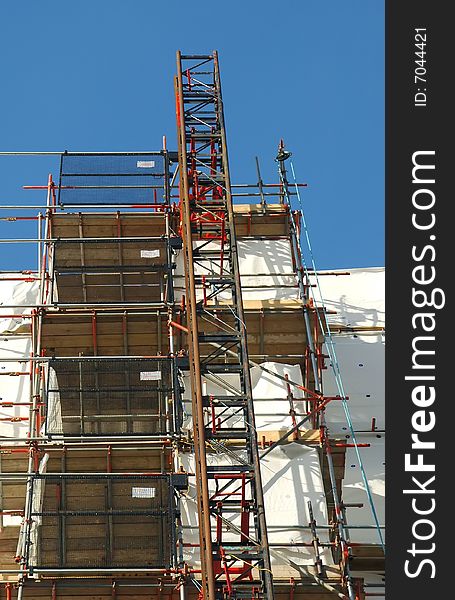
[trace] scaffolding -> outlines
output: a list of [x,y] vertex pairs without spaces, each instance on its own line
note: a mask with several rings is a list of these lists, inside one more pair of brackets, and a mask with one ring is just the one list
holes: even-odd
[[[163,149],[157,152],[61,153],[58,183],[49,175],[47,186],[25,186],[48,192],[45,207],[8,206],[7,221],[37,220],[38,237],[20,241],[38,244],[38,270],[5,277],[37,285],[36,300],[2,305],[13,332],[31,329],[28,355],[1,358],[16,371],[7,372],[29,383],[28,397],[19,401],[0,400],[2,408],[12,412],[5,420],[18,425],[17,433],[1,438],[0,489],[0,540],[3,518],[15,519],[18,538],[13,561],[2,559],[5,598],[64,597],[65,592],[88,597],[92,588],[112,598],[177,596],[215,600],[295,597],[364,599],[363,581],[350,572],[355,551],[341,494],[346,440],[332,439],[324,415],[327,405],[345,398],[324,395],[322,377],[327,358],[323,348],[328,312],[311,301],[312,272],[302,266],[300,214],[290,204],[302,184],[289,185],[285,165],[289,155],[281,142],[278,154],[279,184],[264,184],[258,168],[258,183],[231,185],[217,52],[209,55],[178,55],[175,83],[178,153]],[[307,501],[308,522],[297,526],[310,536],[304,543],[270,540],[262,465],[274,450],[292,441],[317,450],[328,513],[326,524],[316,520],[312,503]],[[240,272],[241,244],[266,243],[289,244],[290,267],[272,272]],[[312,563],[278,568],[272,558],[274,548],[300,548],[312,551]],[[277,400],[281,417],[289,417],[287,431],[263,428],[256,407]],[[281,385],[285,395],[277,399],[253,397],[252,369]],[[271,368],[269,362],[298,365],[303,378],[300,382]],[[374,547],[372,568],[382,570],[383,551]],[[296,293],[288,302],[273,293],[288,288]],[[258,204],[236,205],[234,198],[260,200]],[[196,520],[183,520],[193,500]],[[40,208],[38,216],[19,216]],[[325,556],[330,556],[334,566],[328,569]],[[186,558],[188,550],[196,551],[191,561]],[[282,340],[268,332],[279,330]]]

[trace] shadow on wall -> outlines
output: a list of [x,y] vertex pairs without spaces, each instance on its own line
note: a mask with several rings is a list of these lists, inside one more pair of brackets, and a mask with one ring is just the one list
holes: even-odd
[[[281,468],[274,471],[268,466],[266,457],[261,463],[264,474],[264,494],[269,493],[275,485],[280,486],[283,493],[287,492],[287,497],[295,503],[298,519],[296,523],[289,523],[287,525],[306,524],[310,521],[306,502],[309,497],[318,498],[318,507],[313,507],[315,511],[326,514],[324,492],[322,486],[321,472],[318,457],[314,449],[295,443],[287,445],[278,447],[272,452],[274,459],[273,464],[274,468],[279,460]],[[286,504],[276,509],[286,509]],[[270,473],[274,474],[269,478]]]
[[329,316],[329,323],[341,323],[346,326],[351,327],[361,326],[380,327],[384,327],[384,312],[372,307],[367,309],[363,306],[358,306],[346,302],[347,295],[342,295],[339,301],[335,301],[331,300],[327,302],[331,309],[336,310],[337,314]]

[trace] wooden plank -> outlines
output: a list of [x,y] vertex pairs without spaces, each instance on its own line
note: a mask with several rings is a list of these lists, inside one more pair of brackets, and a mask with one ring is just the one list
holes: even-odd
[[[5,499],[23,499],[25,494],[26,486],[24,482],[24,484],[16,483],[10,483],[3,481],[2,484],[3,489],[2,492],[2,497]],[[3,472],[17,472],[15,471],[9,471],[5,468],[3,468]]]
[[[86,284],[84,285],[81,276],[77,276],[70,282],[66,282],[63,286],[58,284],[58,301],[61,303],[81,303],[86,301],[95,305],[95,309],[97,303],[115,303],[128,302],[142,304],[153,302],[158,303],[162,302],[162,290],[164,286],[160,286],[159,281],[155,280],[149,278],[141,284],[129,283],[127,278],[122,286],[118,277],[110,278],[108,283],[102,285],[97,282],[94,286],[86,276]],[[86,300],[84,297],[84,290],[86,294]],[[58,283],[61,279],[57,277]]]
[[[80,353],[84,356],[93,356],[93,347],[88,345],[86,346],[76,346],[65,348],[60,348],[57,346],[51,347],[47,347],[48,354],[55,354],[62,358],[67,357],[72,357],[76,356]],[[130,346],[129,349],[128,355],[133,356],[145,357],[149,356],[156,355],[157,349],[157,345],[151,345],[147,346]],[[105,347],[99,344],[98,349],[98,354],[104,356],[124,356],[123,347],[119,346],[114,347],[110,346]]]
[[[133,472],[152,471],[160,467],[160,458],[144,457],[139,455],[136,457],[128,457],[122,458],[113,456],[112,463],[113,470]],[[87,457],[77,458],[70,455],[67,459],[67,467],[69,472],[87,472],[100,470],[105,472],[106,466],[106,457],[100,459]]]
[[[126,224],[134,224],[136,223],[149,226],[155,222],[164,221],[165,216],[163,213],[153,212],[149,209],[144,209],[144,211],[131,213],[120,213],[119,218],[123,228]],[[111,223],[116,227],[117,221],[116,213],[106,213],[95,212],[84,214],[84,226]],[[79,222],[79,213],[56,213],[51,216],[52,222],[55,227],[61,224],[70,224],[77,225]],[[247,208],[250,205],[242,205]],[[280,205],[274,205],[278,207]]]
[[[92,586],[82,587],[71,587],[71,583],[57,581],[56,588],[56,600],[73,600],[78,597],[87,600],[112,600],[112,585],[111,580],[106,581],[103,587],[99,587],[104,580],[99,578],[92,581]],[[156,587],[126,587],[123,583],[116,586],[116,600],[159,600],[165,597],[171,598],[170,591],[165,589],[160,592]],[[51,599],[51,582],[38,582],[31,581],[25,584],[23,591],[23,597],[27,600],[37,600],[42,598]],[[333,600],[334,594],[319,586],[303,587],[297,586],[294,592],[294,600],[304,600],[308,598],[312,600]],[[283,585],[275,583],[275,600],[289,600],[289,580]],[[186,594],[187,600],[197,600],[197,590],[193,587],[187,587]],[[117,580],[123,581],[130,579],[135,575],[125,576],[123,580],[117,576]],[[17,590],[13,588],[12,593],[13,600],[17,599]],[[173,600],[177,599],[177,593],[173,592]],[[170,588],[175,587],[175,582]],[[0,594],[1,599],[5,597]]]
[[[61,348],[81,346],[83,348],[92,347],[92,336],[81,334],[78,336],[74,336],[77,340],[77,346],[75,344],[75,339],[71,336],[63,336],[58,341],[58,347],[57,345],[57,339],[55,345],[52,344],[52,340],[43,334],[43,346],[48,347],[57,347]],[[143,334],[131,334],[129,337],[129,346],[145,346],[149,345],[152,347],[156,345],[156,333],[155,335],[151,332],[144,331]],[[123,334],[112,334],[110,335],[97,335],[98,346],[123,347]]]
[[[80,257],[75,253],[82,248],[87,256],[83,263],[87,268],[94,267],[115,267],[119,266],[118,251],[118,244],[114,243],[105,244],[104,247],[100,244],[78,244],[68,243],[60,247],[56,250],[55,267],[58,270],[70,267],[75,268],[82,266]],[[126,244],[120,245],[124,266],[133,268],[147,270],[156,270],[165,266],[165,248],[151,245],[145,242],[136,248],[122,247]],[[160,255],[155,258],[145,258],[141,256],[143,250],[160,250]]]
[[6,526],[0,529],[0,547],[2,547],[6,540],[14,540],[16,545],[19,536],[20,526]]
[[[15,452],[11,454],[5,454],[10,451],[7,448],[8,438],[3,438],[4,446],[1,451],[3,453],[2,460],[2,473],[23,473],[28,471],[28,447],[25,453],[17,454]],[[21,484],[17,481],[4,481],[2,485],[6,486]],[[9,460],[5,460],[5,456],[9,458]],[[21,458],[16,458],[19,456]]]
[[15,561],[16,542],[14,546],[13,550],[4,550],[3,547],[3,541],[0,550],[0,565],[2,565],[2,568],[9,569],[13,569],[17,568],[17,564]]
[[244,310],[260,310],[265,308],[272,309],[282,309],[282,308],[298,310],[302,310],[302,301],[298,299],[275,299],[271,300],[243,300]]
[[3,500],[3,510],[12,510],[16,511],[16,510],[20,511],[24,509],[25,501],[25,489],[24,494],[20,497],[9,498],[5,496]]
[[[163,279],[163,272],[158,270],[146,269],[142,271],[132,271],[123,273],[122,277],[123,284],[124,288],[141,286],[145,288],[159,284]],[[87,271],[84,273],[86,281],[86,286],[95,288],[112,287],[120,287],[120,273],[115,271],[104,274],[101,274],[96,271],[92,272]],[[78,273],[64,274],[56,274],[56,283],[59,296],[64,289],[80,286],[82,274]]]
[[[101,224],[97,225],[93,224],[84,225],[84,237],[100,239],[107,238],[111,239],[116,238],[121,239],[139,237],[137,238],[154,237],[158,237],[165,234],[165,226],[164,221],[145,226],[137,224],[122,226],[122,233],[120,238],[118,237],[117,225]],[[72,225],[60,225],[58,229],[58,233],[53,232],[54,237],[58,237],[62,239],[75,238],[79,238],[79,233],[76,226]]]
[[[134,459],[145,457],[158,461],[163,452],[163,448],[152,448],[145,446],[138,448],[131,449],[127,446],[120,448],[114,446],[111,451],[112,460],[133,458]],[[81,450],[73,446],[65,449],[67,459],[75,458],[82,463],[86,457],[93,458],[97,457],[106,460],[107,455],[107,446],[104,448],[91,447],[90,451]],[[61,448],[50,448],[51,456],[61,456],[62,450]],[[168,452],[170,456],[170,450],[165,451]]]
[[[46,336],[59,336],[78,335],[83,327],[88,331],[91,326],[91,321],[86,317],[82,318],[65,316],[67,318],[56,319],[52,320],[49,316],[45,320],[44,327]],[[128,316],[128,333],[140,333],[148,330],[154,333],[156,332],[156,315],[151,314],[141,317],[134,317]],[[97,319],[97,335],[103,335],[113,333],[120,333],[122,330],[122,322],[120,317],[116,320],[109,321],[98,312]],[[161,321],[166,322],[167,318],[163,316]]]
[[[147,232],[150,227],[157,226],[164,226],[165,221],[165,217],[164,213],[150,212],[143,212],[145,213],[120,214],[119,219],[123,233],[125,227],[139,227]],[[84,223],[84,230],[90,226],[95,227],[105,226],[113,228],[117,233],[117,226],[118,220],[115,213],[86,213],[83,215]],[[64,214],[55,214],[51,216],[52,225],[53,231],[59,231],[59,228],[72,226],[77,227],[79,223],[79,214],[69,213]]]
[[1,540],[1,552],[4,553],[9,553],[9,554],[13,559],[14,557],[16,552],[17,544],[17,538],[5,537],[2,536]]

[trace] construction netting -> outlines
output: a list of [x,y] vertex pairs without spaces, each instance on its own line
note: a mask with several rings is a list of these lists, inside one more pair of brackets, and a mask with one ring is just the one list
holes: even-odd
[[72,205],[144,205],[164,203],[165,185],[165,174],[166,168],[164,154],[157,152],[151,153],[130,153],[118,154],[98,153],[76,154],[66,153],[62,155],[58,199],[59,204],[67,206]]
[[178,407],[178,388],[174,394],[174,364],[172,358],[162,357],[147,359],[94,359],[84,357],[80,359],[57,359],[49,361],[49,369],[47,381],[47,405],[46,434],[53,436],[108,435],[148,435],[173,433],[176,416],[174,412]]
[[98,476],[37,474],[32,480],[31,494],[34,499],[28,531],[28,566],[36,569],[147,568],[168,569],[173,563],[173,549],[175,545],[175,514],[172,489],[168,476],[159,474],[146,476],[134,475],[129,476],[103,475]]

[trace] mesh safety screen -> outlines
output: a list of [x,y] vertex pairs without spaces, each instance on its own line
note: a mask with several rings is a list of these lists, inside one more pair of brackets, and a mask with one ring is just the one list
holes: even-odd
[[70,475],[54,476],[49,474],[33,478],[31,494],[40,495],[40,502],[35,501],[28,530],[29,547],[28,566],[37,568],[74,569],[97,568],[170,568],[173,558],[172,550],[174,542],[175,515],[172,489],[167,475],[135,476],[106,476],[101,478]]
[[96,204],[117,205],[121,204],[134,205],[164,203],[165,161],[164,157],[161,153],[95,154],[74,154],[68,153],[62,155],[58,200],[61,205],[85,204],[90,205]]
[[172,410],[176,403],[172,402],[173,394],[173,360],[165,357],[153,359],[82,359],[56,359],[49,362],[49,368],[47,388],[47,405],[46,434],[51,435],[75,436],[118,435],[124,434],[135,435],[171,434],[173,428]]

